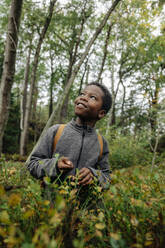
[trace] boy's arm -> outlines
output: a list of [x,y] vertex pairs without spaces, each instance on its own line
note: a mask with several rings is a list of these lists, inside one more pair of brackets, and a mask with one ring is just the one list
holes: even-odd
[[110,185],[110,179],[111,181],[110,174],[110,169],[108,161],[109,151],[108,145],[107,141],[103,138],[103,151],[101,159],[98,162],[98,168],[100,169],[95,169],[91,167],[88,167],[91,171],[95,177],[97,177],[100,184],[104,189],[107,189]]
[[35,150],[31,156],[30,160],[27,166],[27,169],[30,171],[31,175],[32,175],[38,179],[42,179],[44,176],[55,177],[59,172],[59,171],[56,165],[57,163],[57,158],[53,157],[52,159],[53,151],[53,147],[54,137],[56,133],[59,126],[60,125],[55,125],[48,129],[47,133],[46,134],[41,140],[40,144],[37,146]]

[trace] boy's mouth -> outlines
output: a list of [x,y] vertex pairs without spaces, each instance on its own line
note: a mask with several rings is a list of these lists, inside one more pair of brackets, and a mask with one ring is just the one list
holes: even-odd
[[78,102],[77,105],[78,107],[87,108],[87,107],[84,103],[80,102]]

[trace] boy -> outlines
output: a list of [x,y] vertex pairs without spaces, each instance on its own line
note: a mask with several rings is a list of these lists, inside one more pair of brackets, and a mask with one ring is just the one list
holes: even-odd
[[[31,174],[36,178],[41,179],[47,174],[53,182],[60,174],[60,180],[64,180],[68,175],[74,176],[77,168],[79,171],[78,181],[79,185],[85,186],[91,183],[94,177],[97,177],[100,184],[105,189],[109,184],[110,178],[109,174],[110,174],[108,162],[108,156],[109,152],[107,143],[103,137],[103,150],[101,158],[99,160],[100,150],[100,146],[97,133],[94,128],[96,122],[104,117],[110,109],[112,101],[111,95],[106,87],[98,83],[93,82],[87,85],[75,101],[75,109],[76,121],[73,120],[66,125],[56,146],[55,151],[53,151],[53,146],[54,138],[60,125],[55,125],[48,129],[40,144],[35,150],[32,155],[29,163],[27,167]],[[59,159],[55,158],[55,154],[59,154]]]

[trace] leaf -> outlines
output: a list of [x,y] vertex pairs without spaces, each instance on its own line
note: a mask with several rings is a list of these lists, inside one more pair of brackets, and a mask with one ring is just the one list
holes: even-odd
[[34,210],[29,210],[25,212],[23,216],[25,220],[26,219],[27,219],[35,215],[35,214]]
[[149,233],[146,233],[145,237],[147,241],[152,241],[153,240],[153,236],[152,233],[148,232]]
[[70,186],[76,186],[76,182],[71,181],[73,182],[69,183],[72,185]]
[[163,61],[163,57],[162,56],[158,56],[158,61],[162,62]]
[[3,228],[1,226],[0,228],[0,236],[5,237],[7,234]]
[[0,196],[1,196],[5,195],[5,191],[3,186],[1,184],[0,187]]
[[12,207],[14,207],[20,204],[21,200],[21,198],[20,194],[16,194],[14,193],[12,194],[11,194],[8,200],[9,205]]
[[144,206],[144,202],[143,201],[139,199],[132,198],[130,199],[132,204],[135,206],[143,207]]
[[8,214],[6,210],[5,210],[1,212],[0,215],[0,223],[7,224],[11,223],[10,222],[10,219]]
[[151,241],[146,241],[145,244],[145,246],[150,246],[154,243]]
[[78,190],[77,189],[73,189],[72,191],[71,189],[70,196],[72,199],[75,195],[76,196]]
[[61,217],[59,213],[55,213],[54,215],[50,220],[50,224],[54,224],[52,225],[57,226],[61,223]]
[[63,198],[61,197],[63,196],[57,195],[55,202],[55,205],[58,210],[61,210],[65,208],[65,202]]
[[102,222],[104,218],[104,216],[103,212],[100,212],[98,216],[99,220]]
[[97,230],[96,230],[95,234],[97,235],[95,236],[102,238],[102,236],[103,236],[101,231]]
[[97,229],[102,230],[105,228],[105,224],[103,223],[96,223],[95,226]]
[[102,187],[98,186],[97,187],[97,191],[100,193],[102,191]]
[[46,185],[50,185],[51,181],[49,177],[44,177],[43,180]]
[[155,180],[159,180],[159,174],[157,172],[154,176],[154,178]]
[[120,240],[120,235],[117,233],[110,233],[110,237],[114,239],[115,240]]
[[42,203],[46,206],[50,205],[50,201],[48,200],[46,200]]
[[67,195],[68,194],[67,190],[63,189],[62,189],[58,192],[62,195]]
[[17,172],[16,168],[11,169],[9,170],[9,174],[12,175],[16,173]]
[[131,217],[131,223],[132,225],[137,227],[139,223],[135,216],[133,214]]
[[114,194],[118,193],[117,192],[117,190],[115,186],[111,186],[110,191]]
[[142,248],[144,247],[140,244],[136,243],[137,244],[134,244],[130,247],[137,248]]

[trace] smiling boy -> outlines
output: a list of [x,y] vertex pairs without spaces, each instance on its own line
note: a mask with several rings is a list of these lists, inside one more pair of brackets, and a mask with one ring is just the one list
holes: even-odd
[[[48,129],[46,135],[42,138],[41,142],[32,154],[30,161],[27,167],[32,175],[41,180],[46,174],[54,181],[60,174],[60,180],[63,180],[69,176],[75,176],[77,168],[79,171],[79,175],[78,180],[79,184],[84,186],[90,184],[95,176],[97,177],[100,184],[105,189],[109,184],[110,178],[110,174],[108,160],[109,149],[106,141],[102,136],[103,146],[103,151],[100,159],[100,145],[97,134],[94,128],[97,121],[103,118],[107,113],[111,107],[112,99],[108,90],[105,86],[98,83],[92,83],[87,85],[75,101],[75,109],[76,121],[73,120],[66,125],[56,146],[54,151],[53,146],[54,138],[60,125],[59,124],[55,125]],[[54,156],[59,153],[59,160]]]

